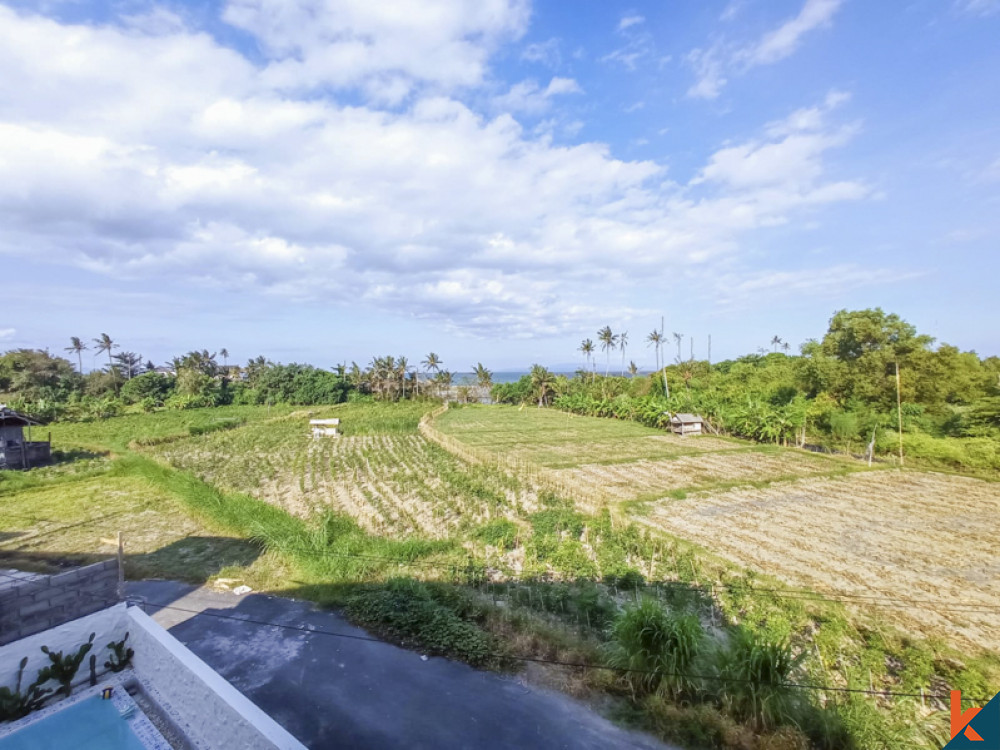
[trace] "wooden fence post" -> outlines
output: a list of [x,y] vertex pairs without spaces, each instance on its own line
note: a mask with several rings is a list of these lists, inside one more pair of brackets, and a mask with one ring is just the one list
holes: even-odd
[[117,594],[119,600],[123,600],[125,596],[124,560],[123,537],[121,530],[117,534],[117,543],[118,579]]

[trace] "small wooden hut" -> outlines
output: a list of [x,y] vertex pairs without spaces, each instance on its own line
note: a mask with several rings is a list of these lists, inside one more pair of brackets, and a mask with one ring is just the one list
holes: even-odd
[[339,436],[338,428],[340,423],[340,418],[335,418],[331,419],[310,419],[311,432],[313,439],[329,436]]
[[700,416],[688,413],[675,413],[670,419],[670,428],[673,433],[683,436],[690,435],[698,435],[702,434],[704,421]]
[[[51,458],[51,441],[31,441],[31,427],[40,424],[0,403],[0,469],[26,469],[49,462]],[[26,440],[24,433],[26,427],[28,432]]]

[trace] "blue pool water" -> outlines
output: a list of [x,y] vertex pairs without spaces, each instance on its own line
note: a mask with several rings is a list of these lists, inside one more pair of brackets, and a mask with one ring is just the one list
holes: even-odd
[[0,750],[52,750],[56,749],[91,750],[145,750],[144,746],[132,732],[127,721],[121,718],[117,709],[111,701],[94,696],[58,712],[0,740]]

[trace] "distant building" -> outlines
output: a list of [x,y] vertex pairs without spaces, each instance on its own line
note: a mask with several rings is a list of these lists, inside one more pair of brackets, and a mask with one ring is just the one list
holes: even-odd
[[[0,403],[0,469],[26,469],[49,462],[51,458],[51,441],[31,441],[31,427],[40,424]],[[29,430],[27,441],[24,434],[25,427]]]
[[702,434],[704,420],[700,416],[688,413],[676,413],[670,419],[670,427],[672,432],[683,436],[692,434],[697,435]]

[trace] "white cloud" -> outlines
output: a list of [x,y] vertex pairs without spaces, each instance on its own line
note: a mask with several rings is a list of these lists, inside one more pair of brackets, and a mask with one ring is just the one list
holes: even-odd
[[[618,160],[604,143],[555,144],[549,129],[527,133],[510,111],[580,90],[569,77],[527,86],[492,118],[445,92],[453,76],[428,77],[411,92],[405,106],[342,103],[294,85],[275,89],[273,63],[258,66],[195,29],[69,25],[0,9],[0,102],[0,254],[86,269],[119,280],[169,280],[270,298],[365,304],[392,313],[417,315],[469,333],[528,335],[565,330],[609,310],[635,312],[636,304],[609,296],[591,304],[610,281],[630,291],[636,283],[658,283],[665,271],[694,274],[712,260],[736,262],[745,233],[787,222],[798,212],[868,195],[859,182],[827,179],[824,155],[855,132],[833,122],[829,101],[766,127],[757,138],[720,147],[690,185],[671,180],[662,163]],[[380,80],[388,91],[380,101],[391,102],[394,74],[411,84],[419,79],[416,65],[374,70],[361,64],[343,84],[361,91]],[[280,22],[266,44],[281,48],[286,21]],[[473,58],[488,64],[490,40]],[[315,80],[314,71],[300,70],[303,82]]]
[[806,0],[797,16],[789,20],[751,44],[739,46],[717,40],[709,49],[695,48],[686,57],[695,74],[696,80],[687,93],[691,98],[716,99],[727,82],[728,71],[744,72],[756,66],[772,64],[789,57],[800,47],[803,38],[808,32],[830,25],[832,18],[844,0]]
[[895,283],[924,276],[922,271],[900,271],[892,269],[864,267],[853,264],[838,264],[832,266],[793,270],[762,270],[749,273],[743,272],[738,274],[724,273],[716,278],[712,299],[720,308],[729,310],[745,308],[760,304],[760,299],[767,298],[772,304],[781,299],[826,297],[831,298],[840,297],[851,290],[864,287]]
[[971,14],[981,16],[988,16],[1000,11],[1000,0],[956,0],[956,6],[962,11]]
[[618,31],[623,31],[633,26],[639,25],[644,23],[646,19],[642,16],[637,14],[623,16],[618,25]]
[[17,332],[15,328],[2,328],[0,331],[0,341],[3,341],[13,339]]
[[493,99],[494,107],[499,111],[516,113],[520,112],[532,114],[543,112],[551,106],[553,96],[584,93],[575,80],[567,78],[553,77],[544,89],[534,80],[526,80],[512,86],[508,92]]
[[561,62],[560,42],[558,38],[552,38],[544,42],[533,43],[526,46],[521,55],[521,59],[530,62],[535,62],[540,63],[552,68],[558,67]]
[[790,56],[799,46],[804,35],[813,30],[829,25],[833,16],[842,4],[843,0],[806,0],[799,14],[776,29],[768,33],[754,46],[744,51],[745,61],[748,66],[770,64]]
[[[778,184],[787,190],[814,190],[824,171],[822,157],[829,149],[844,145],[858,132],[858,125],[831,127],[827,122],[829,113],[847,99],[846,93],[834,91],[828,94],[823,105],[797,110],[781,121],[770,123],[765,129],[765,138],[725,147],[715,152],[694,180],[694,184],[716,182],[738,190],[755,189]],[[827,183],[822,189],[837,192],[843,191],[861,198],[870,191],[860,183]]]
[[526,30],[530,12],[528,0],[317,0],[297,2],[282,0],[229,0],[222,17],[229,23],[257,37],[268,60],[263,79],[270,85],[291,91],[324,87],[353,88],[374,78],[409,82],[411,86],[430,84],[448,89],[479,84],[485,75],[488,57],[502,42],[520,37]]
[[695,98],[713,99],[718,97],[727,81],[724,75],[724,61],[717,45],[707,49],[693,49],[687,56],[687,60],[694,70],[697,81],[688,89],[687,96]]

